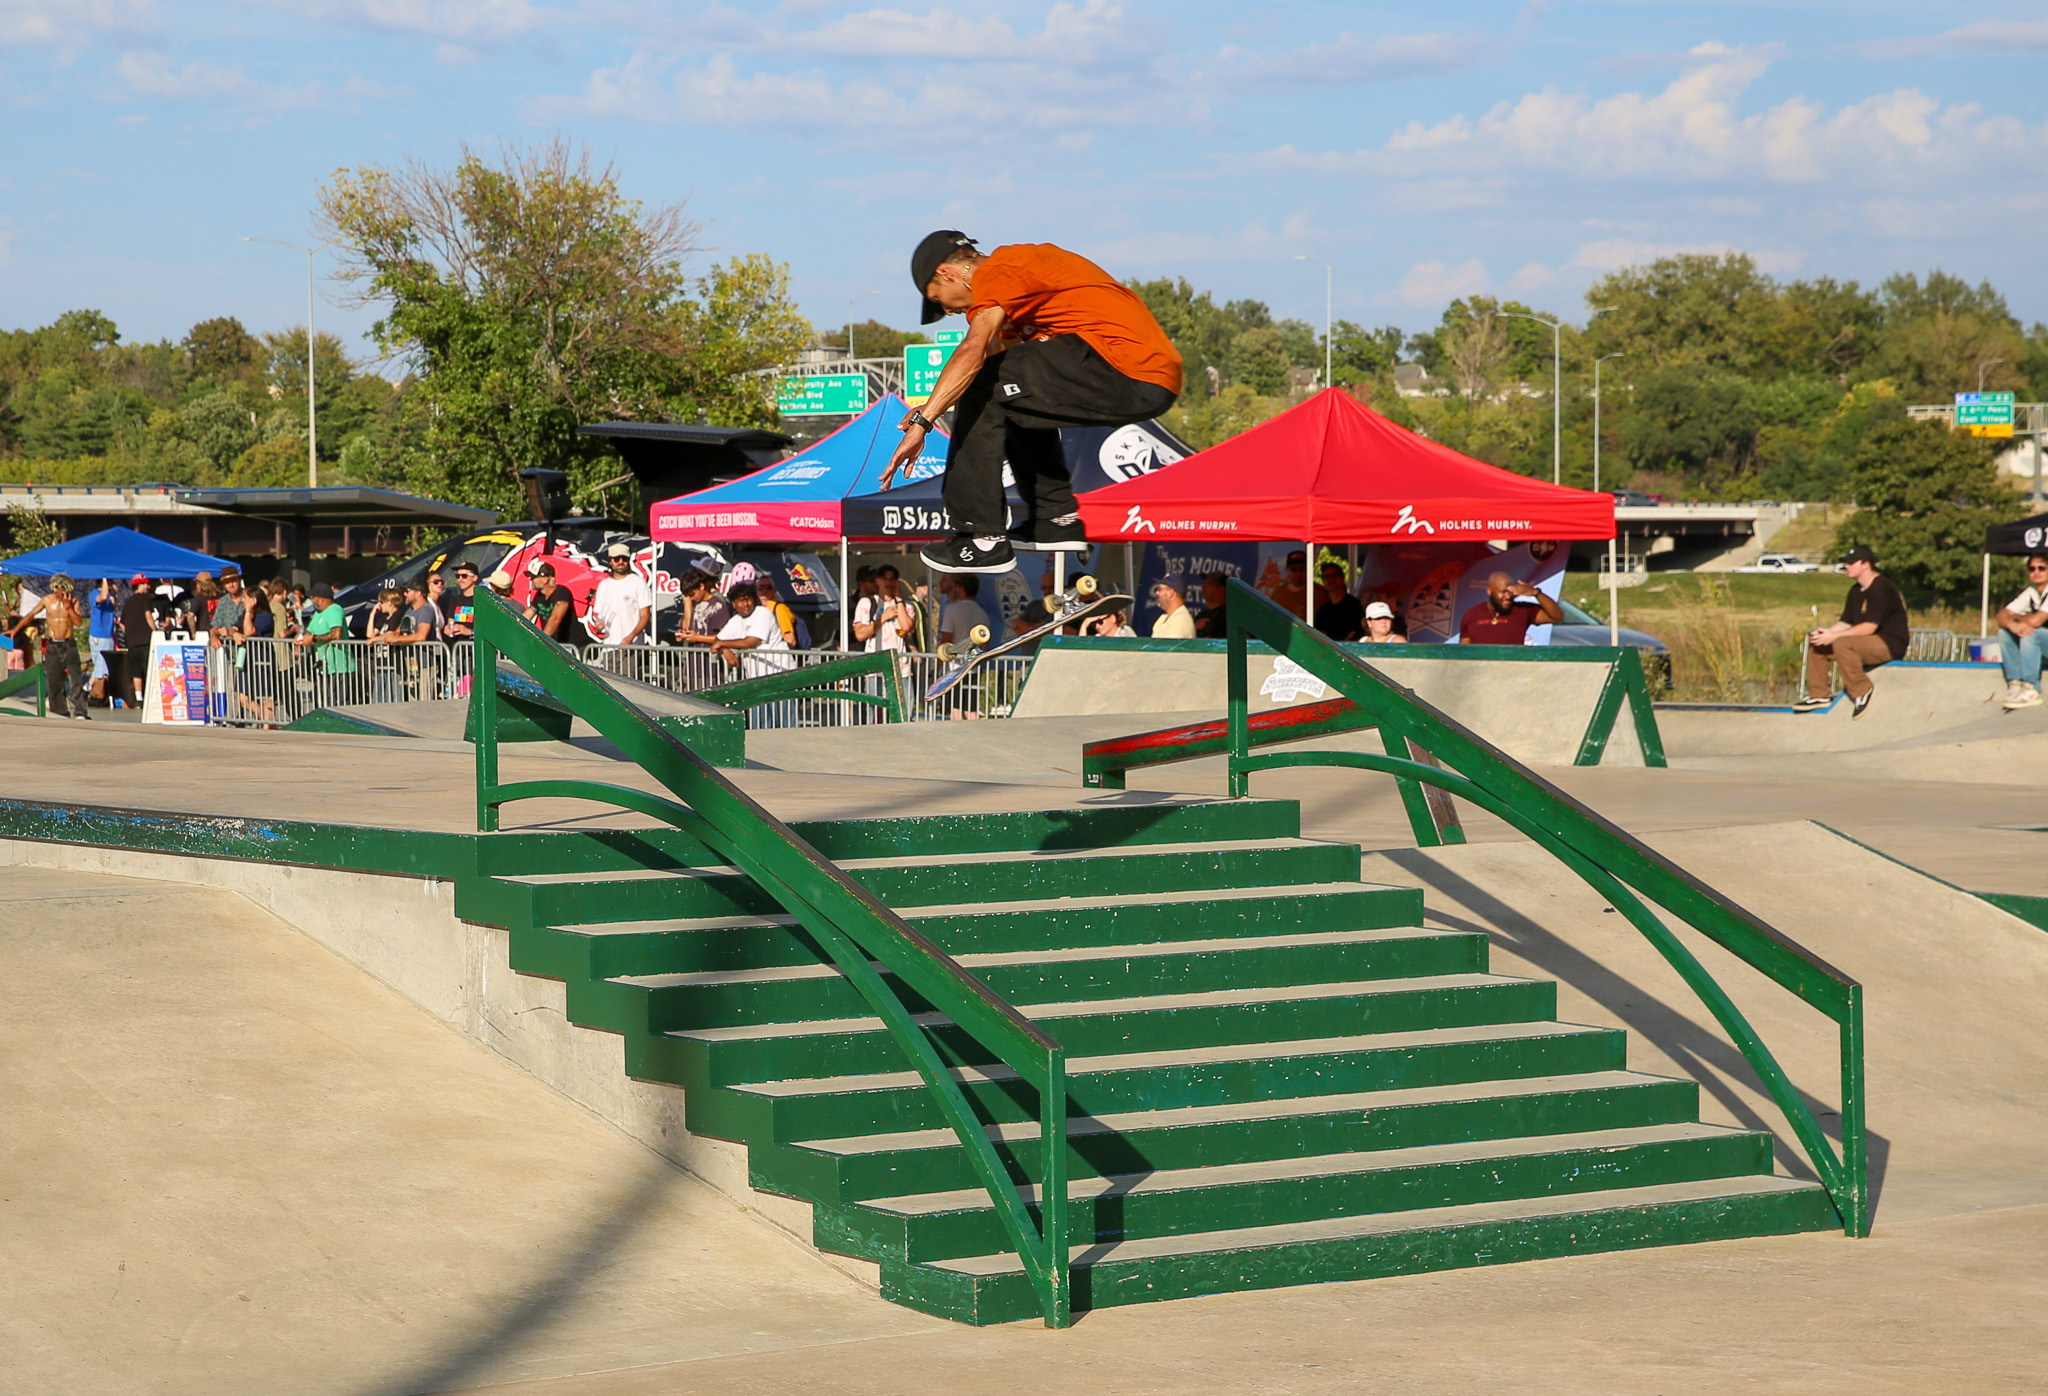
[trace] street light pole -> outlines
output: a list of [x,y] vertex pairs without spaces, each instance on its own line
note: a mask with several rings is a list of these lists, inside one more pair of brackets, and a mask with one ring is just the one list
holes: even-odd
[[1331,337],[1333,302],[1333,269],[1330,263],[1324,259],[1298,254],[1293,259],[1319,262],[1326,267],[1325,368],[1322,385],[1326,388],[1333,386],[1333,346]]
[[324,243],[304,248],[278,239],[259,237],[241,237],[240,241],[269,243],[303,253],[307,259],[308,281],[308,302],[306,386],[308,413],[308,486],[318,488],[316,399],[315,384],[315,287],[313,256]]
[[1984,389],[1984,381],[1986,370],[1990,367],[2008,362],[2000,357],[1991,360],[1982,362],[1977,366],[1977,391],[1981,394]]

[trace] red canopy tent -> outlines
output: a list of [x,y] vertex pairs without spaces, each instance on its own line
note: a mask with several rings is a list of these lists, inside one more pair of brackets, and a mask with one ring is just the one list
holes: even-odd
[[1416,435],[1372,411],[1344,391],[1330,388],[1266,423],[1170,466],[1078,496],[1087,536],[1094,541],[1164,541],[1170,538],[1358,544],[1432,540],[1595,540],[1615,536],[1614,501],[1608,494],[1554,485],[1491,466]]

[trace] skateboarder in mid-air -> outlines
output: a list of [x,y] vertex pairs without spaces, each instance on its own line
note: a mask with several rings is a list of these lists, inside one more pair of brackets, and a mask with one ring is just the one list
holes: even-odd
[[[937,231],[922,240],[912,256],[912,280],[924,298],[922,323],[964,312],[969,327],[923,407],[904,417],[904,438],[881,479],[885,489],[899,470],[919,457],[936,417],[958,404],[942,495],[956,533],[920,551],[931,568],[950,573],[999,573],[1015,568],[1015,550],[1085,552],[1087,546],[1059,436],[1061,426],[1126,425],[1156,417],[1176,401],[1182,382],[1182,359],[1141,299],[1088,259],[1050,244],[1006,244],[984,255],[959,231]],[[1007,518],[1002,473],[1007,460],[1028,513],[1013,525]]]

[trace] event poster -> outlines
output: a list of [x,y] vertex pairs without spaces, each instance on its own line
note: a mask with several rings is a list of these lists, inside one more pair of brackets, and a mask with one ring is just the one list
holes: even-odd
[[205,640],[178,636],[155,635],[152,640],[142,719],[146,723],[175,724],[203,724],[208,722],[209,690],[207,666],[208,646]]
[[[1559,596],[1569,547],[1557,542],[1540,541],[1519,544],[1498,553],[1482,542],[1368,545],[1360,548],[1358,574],[1352,581],[1352,590],[1363,602],[1386,600],[1405,621],[1410,642],[1456,642],[1459,621],[1469,608],[1484,601],[1488,578],[1500,571],[1513,581],[1529,583],[1551,597]],[[1547,644],[1550,627],[1538,624],[1528,631],[1528,644]]]

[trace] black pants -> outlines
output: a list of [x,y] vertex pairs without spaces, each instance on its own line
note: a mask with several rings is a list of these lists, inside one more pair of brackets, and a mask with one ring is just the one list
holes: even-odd
[[1004,534],[1007,526],[1002,475],[1006,459],[1030,518],[1058,518],[1078,510],[1059,434],[1060,427],[1122,425],[1153,419],[1172,405],[1177,395],[1167,388],[1122,375],[1080,336],[1069,334],[1042,341],[1025,341],[988,358],[957,405],[942,498],[956,531],[985,536]]
[[43,660],[48,707],[59,713],[69,712],[83,716],[87,710],[83,670],[74,639],[46,639]]

